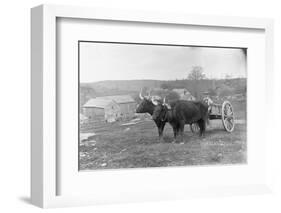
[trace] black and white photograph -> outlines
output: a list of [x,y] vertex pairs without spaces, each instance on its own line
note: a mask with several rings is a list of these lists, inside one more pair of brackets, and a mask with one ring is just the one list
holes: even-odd
[[79,103],[79,171],[84,171],[106,169],[115,169],[161,167],[224,165],[247,164],[247,49],[236,47],[217,47],[165,44],[155,44],[85,41],[78,41]]

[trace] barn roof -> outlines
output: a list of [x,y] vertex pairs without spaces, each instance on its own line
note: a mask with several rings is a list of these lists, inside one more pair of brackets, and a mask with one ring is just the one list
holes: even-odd
[[112,100],[119,104],[128,103],[132,103],[136,101],[129,95],[118,95],[116,96],[109,96],[97,97],[96,99],[108,100]]
[[94,98],[89,100],[82,106],[85,108],[95,107],[96,108],[104,108],[110,104],[114,102],[113,101],[109,99]]

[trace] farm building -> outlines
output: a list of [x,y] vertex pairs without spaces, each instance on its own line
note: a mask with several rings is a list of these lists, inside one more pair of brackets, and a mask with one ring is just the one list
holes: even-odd
[[116,96],[108,96],[98,97],[95,99],[103,99],[110,100],[114,101],[118,105],[120,109],[121,117],[126,118],[126,117],[130,117],[134,115],[136,107],[136,103],[134,99],[129,95],[120,95]]
[[179,94],[181,100],[187,100],[192,101],[196,100],[194,96],[190,95],[192,94],[186,89],[185,88],[181,89],[173,89],[174,92],[178,93],[178,96]]
[[93,119],[101,121],[104,120],[108,122],[113,122],[119,119],[120,118],[126,118],[131,117],[134,115],[136,107],[136,103],[132,97],[128,95],[121,95],[117,96],[107,96],[99,97],[92,99],[91,99],[83,105],[83,114],[90,119]]
[[86,122],[88,118],[84,115],[80,113],[80,117],[79,115],[80,119],[80,123],[82,123]]
[[92,120],[101,121],[113,122],[117,120],[121,115],[120,107],[119,107],[117,103],[112,100],[105,99],[101,99],[93,98],[95,99],[91,99],[83,105],[83,114],[87,117]]

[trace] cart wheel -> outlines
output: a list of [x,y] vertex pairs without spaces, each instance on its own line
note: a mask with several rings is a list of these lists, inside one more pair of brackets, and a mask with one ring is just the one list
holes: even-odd
[[234,129],[235,124],[233,108],[230,102],[228,101],[224,101],[222,105],[221,116],[222,114],[222,122],[224,127],[227,132],[232,132]]
[[195,133],[199,133],[200,129],[197,123],[192,123],[194,124],[190,124],[190,126],[191,132]]

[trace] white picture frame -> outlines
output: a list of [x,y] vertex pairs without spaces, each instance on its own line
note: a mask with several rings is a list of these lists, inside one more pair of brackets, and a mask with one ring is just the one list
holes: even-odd
[[[138,22],[151,23],[161,25],[190,25],[206,27],[221,27],[230,29],[256,29],[264,31],[265,35],[265,69],[266,79],[264,79],[266,87],[265,88],[266,100],[265,107],[270,108],[273,101],[270,91],[273,86],[273,21],[269,19],[206,16],[198,15],[174,14],[133,11],[127,11],[108,9],[101,9],[67,6],[42,5],[31,9],[31,56],[32,60],[31,65],[31,95],[32,99],[31,108],[32,115],[31,120],[32,139],[31,144],[31,200],[33,204],[43,208],[69,206],[98,204],[99,203],[126,202],[136,202],[144,200],[158,200],[173,199],[202,196],[227,195],[261,193],[270,191],[270,179],[271,177],[269,161],[265,161],[266,172],[264,181],[253,185],[245,184],[229,186],[213,187],[205,188],[195,184],[195,188],[189,190],[176,188],[172,186],[167,189],[153,193],[147,192],[147,196],[137,192],[123,196],[113,193],[116,196],[103,196],[99,199],[98,195],[94,196],[84,195],[57,195],[58,183],[58,173],[60,168],[57,165],[58,154],[57,149],[57,132],[56,128],[57,114],[57,89],[58,83],[56,73],[56,53],[57,45],[56,40],[57,18],[67,18],[103,20],[113,20],[129,22]],[[266,146],[270,146],[270,136],[269,120],[268,120],[265,134]],[[176,196],[163,193],[169,191],[177,194]],[[169,172],[170,168],[166,168],[164,172]]]

